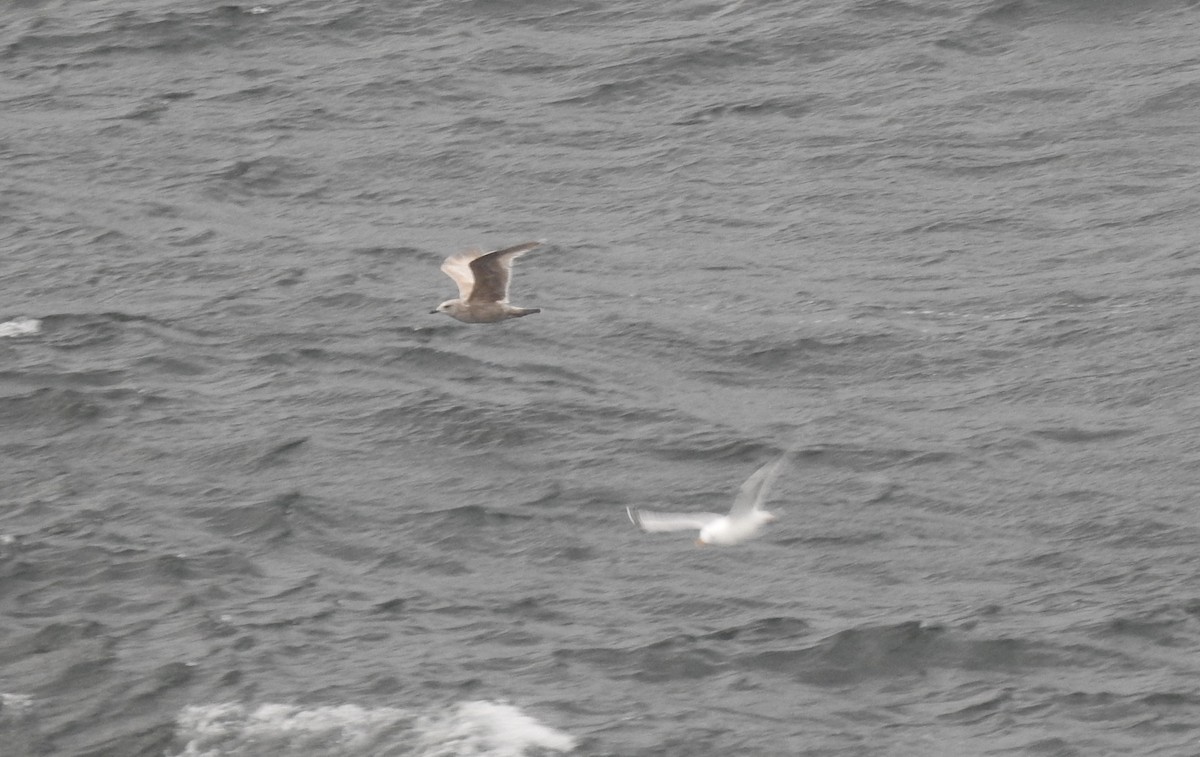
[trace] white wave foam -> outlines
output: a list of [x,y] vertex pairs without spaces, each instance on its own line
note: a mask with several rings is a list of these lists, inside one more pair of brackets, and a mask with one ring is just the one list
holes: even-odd
[[25,317],[21,317],[6,322],[0,323],[0,338],[7,337],[13,337],[29,335],[38,333],[41,328],[41,321],[37,319]]
[[575,747],[573,737],[546,726],[512,706],[484,701],[461,702],[442,712],[419,715],[396,707],[365,708],[354,705],[304,707],[269,703],[253,707],[230,703],[188,706],[177,716],[177,736],[182,750],[172,753],[179,757],[246,757],[269,754],[285,757],[353,757],[371,755],[416,755],[420,757],[521,757],[531,750],[567,752]]
[[37,737],[38,726],[35,715],[34,701],[32,697],[24,694],[0,693],[0,730],[3,746],[0,750],[4,754],[32,754]]
[[9,713],[14,712],[25,713],[32,707],[33,699],[31,696],[20,694],[4,693],[0,693],[0,713]]
[[262,754],[291,755],[354,755],[371,753],[381,734],[399,721],[412,718],[393,708],[367,709],[353,705],[305,708],[280,704],[264,704],[252,709],[238,704],[189,705],[177,716],[177,733],[185,745],[179,757],[237,757]]
[[448,712],[419,718],[417,726],[420,733],[418,754],[425,757],[520,757],[532,749],[566,752],[575,749],[575,740],[569,735],[544,725],[510,705],[483,701],[472,701],[459,704]]

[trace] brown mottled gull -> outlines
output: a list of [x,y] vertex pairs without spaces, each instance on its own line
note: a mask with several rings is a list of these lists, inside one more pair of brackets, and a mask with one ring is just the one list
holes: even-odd
[[458,285],[459,297],[441,303],[432,313],[443,312],[465,323],[491,323],[541,312],[539,308],[520,308],[508,304],[508,292],[513,261],[517,257],[541,245],[543,241],[533,241],[494,251],[486,252],[476,247],[447,257],[440,268]]

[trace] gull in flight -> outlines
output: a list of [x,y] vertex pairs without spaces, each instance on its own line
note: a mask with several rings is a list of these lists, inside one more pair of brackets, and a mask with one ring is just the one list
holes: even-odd
[[465,323],[493,323],[512,318],[517,318],[540,312],[539,308],[519,308],[508,304],[508,291],[514,259],[541,245],[543,241],[533,241],[489,252],[474,248],[452,255],[442,263],[441,270],[455,281],[460,297],[442,302],[432,313],[443,312]]
[[743,483],[728,514],[724,515],[713,513],[663,513],[627,508],[630,520],[643,531],[656,532],[699,529],[698,546],[711,545],[730,545],[740,543],[754,537],[763,525],[776,520],[776,516],[762,508],[772,484],[781,471],[788,454],[784,454],[779,459],[761,466]]

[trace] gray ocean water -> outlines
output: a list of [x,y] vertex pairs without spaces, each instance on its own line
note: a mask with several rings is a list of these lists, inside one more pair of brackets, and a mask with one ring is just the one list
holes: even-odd
[[[4,757],[305,757],[519,755],[1200,755],[1200,327],[1200,5],[1193,0],[659,0],[560,0],[286,0],[246,6],[195,0],[12,0],[0,9],[0,747]],[[768,505],[781,517],[761,539],[738,547],[698,549],[687,534],[642,534],[626,519],[625,507],[722,511],[757,465],[797,448]],[[459,248],[548,240],[518,263],[511,299],[542,314],[493,326],[468,326],[428,311],[456,292],[437,265]]]

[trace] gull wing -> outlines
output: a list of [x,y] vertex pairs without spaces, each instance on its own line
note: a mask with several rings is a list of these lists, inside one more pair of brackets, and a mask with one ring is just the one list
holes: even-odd
[[466,300],[471,296],[475,281],[474,274],[470,265],[472,261],[485,254],[481,248],[474,247],[455,254],[445,259],[440,268],[446,274],[456,283],[459,291],[459,299]]
[[642,530],[648,532],[660,532],[686,530],[699,530],[712,521],[721,518],[720,514],[710,513],[669,513],[646,511],[635,508],[627,508],[627,513],[631,521]]
[[506,302],[508,298],[508,290],[513,262],[515,258],[541,245],[542,241],[533,241],[480,255],[469,261],[469,266],[472,272],[475,285],[467,298],[470,302]]
[[760,509],[789,455],[785,453],[779,458],[760,467],[743,483],[736,497],[729,514],[731,518],[741,517],[756,509]]

